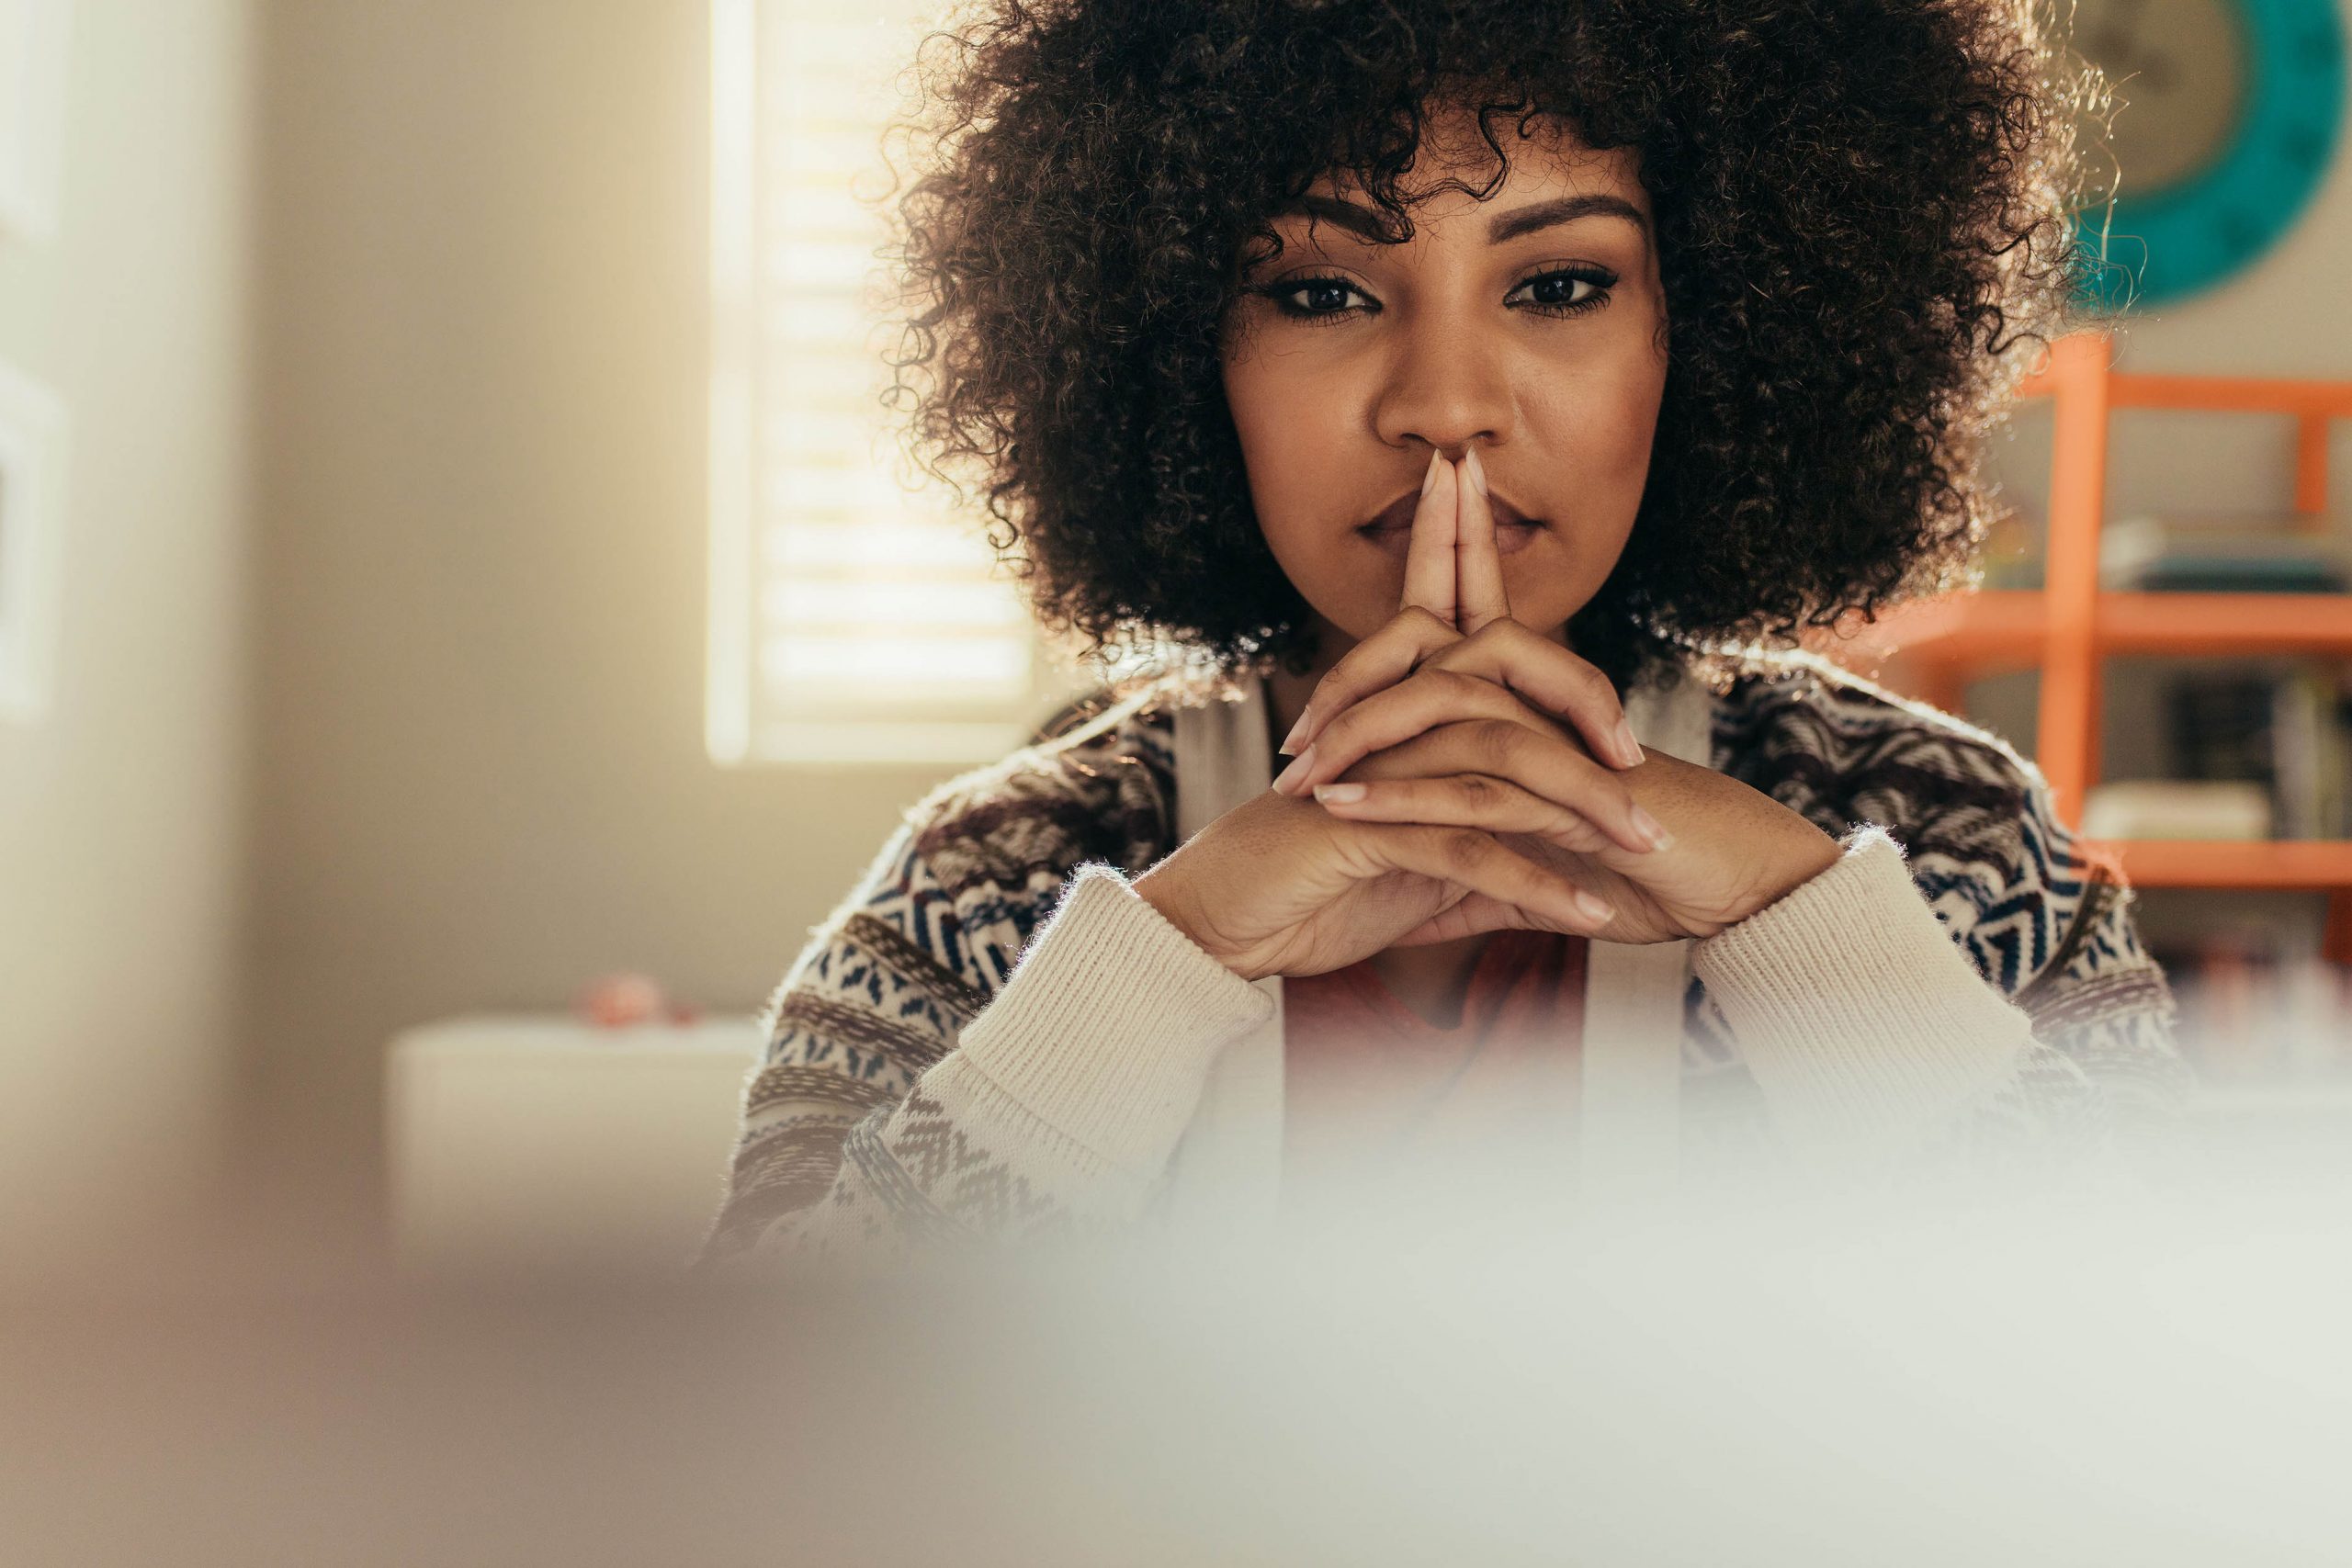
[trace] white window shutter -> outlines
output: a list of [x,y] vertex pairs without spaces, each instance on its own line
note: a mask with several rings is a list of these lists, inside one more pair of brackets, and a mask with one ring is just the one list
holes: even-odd
[[881,210],[859,197],[887,183],[881,140],[924,30],[941,15],[940,0],[714,0],[709,751],[719,761],[979,763],[1025,742],[1034,723],[1085,684],[1063,648],[1044,637],[985,539],[978,516],[951,512],[942,487],[911,488],[881,400],[893,334],[875,293],[888,228]]

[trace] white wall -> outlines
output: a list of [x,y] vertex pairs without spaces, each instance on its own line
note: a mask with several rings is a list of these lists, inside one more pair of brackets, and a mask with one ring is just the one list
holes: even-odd
[[643,968],[707,1008],[751,1011],[936,770],[883,769],[797,774],[715,768],[703,751],[708,7],[697,0],[276,0],[265,63],[263,637],[257,845],[255,1122],[244,1143],[266,1156],[272,1191],[365,1214],[379,1174],[381,1052],[397,1028],[475,1009],[560,1009],[600,969]]
[[74,422],[53,711],[42,726],[0,730],[0,1247],[38,1248],[44,1257],[109,1234],[167,1227],[211,1182],[239,1035],[235,996],[245,877],[241,837],[247,735],[243,627],[247,608],[246,410],[250,7],[244,0],[79,0],[74,24],[59,236],[46,244],[0,243],[0,357],[59,391]]

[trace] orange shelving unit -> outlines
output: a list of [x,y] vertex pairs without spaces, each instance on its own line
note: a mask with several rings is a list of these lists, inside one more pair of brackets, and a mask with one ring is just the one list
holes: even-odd
[[[2085,332],[2057,340],[2020,392],[2053,400],[2054,436],[2043,589],[1986,592],[1905,605],[1845,635],[1807,639],[1831,657],[1894,660],[1902,672],[1886,680],[1948,711],[1957,711],[1966,679],[2004,668],[2041,667],[2037,756],[2063,818],[2078,825],[2086,792],[2098,779],[2102,661],[2108,654],[2330,654],[2352,659],[2352,594],[2110,592],[2098,588],[2099,531],[2104,519],[2109,417],[2128,408],[2272,412],[2297,421],[2296,513],[2320,526],[2328,491],[2327,437],[2331,420],[2352,417],[2352,382],[2116,373],[2109,334]],[[2087,852],[2109,859],[2135,886],[2319,889],[2331,892],[2325,952],[2335,963],[2352,964],[2352,840],[2258,841],[2083,840]]]

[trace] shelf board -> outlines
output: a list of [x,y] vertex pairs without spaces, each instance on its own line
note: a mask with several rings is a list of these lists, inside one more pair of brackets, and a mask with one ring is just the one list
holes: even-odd
[[2082,840],[2077,841],[2084,850],[2113,853],[2134,886],[2194,886],[2246,889],[2352,889],[2352,840],[2270,840],[2248,841]]
[[[2352,657],[2352,594],[2140,592],[2106,592],[2098,594],[2093,637],[2101,651],[2110,653],[2227,654],[2308,654]],[[1848,650],[1876,660],[1894,655],[1945,665],[2038,664],[2045,624],[2043,595],[2039,590],[1997,590],[1904,604],[1883,614],[1875,625],[1860,626],[1818,644],[1830,656]]]
[[2105,593],[2100,596],[2095,621],[2095,639],[2109,651],[2205,653],[2303,653],[2352,654],[2352,594]]

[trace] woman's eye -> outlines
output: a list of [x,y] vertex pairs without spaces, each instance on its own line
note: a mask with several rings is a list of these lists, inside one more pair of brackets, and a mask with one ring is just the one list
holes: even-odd
[[[1509,299],[1547,314],[1573,314],[1599,308],[1608,300],[1607,288],[1616,281],[1613,276],[1594,272],[1564,269],[1545,272],[1527,279],[1512,290]],[[1578,293],[1579,284],[1589,292]]]
[[[1381,310],[1380,303],[1346,278],[1338,276],[1295,277],[1261,287],[1256,291],[1272,299],[1283,315],[1301,320],[1331,322]],[[1519,283],[1505,299],[1506,305],[1547,315],[1569,316],[1598,309],[1609,302],[1608,288],[1618,281],[1613,275],[1589,269],[1560,268],[1540,273]]]
[[1377,310],[1377,304],[1347,280],[1335,277],[1295,278],[1261,288],[1286,314],[1300,317],[1336,317],[1367,307]]

